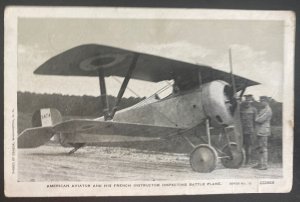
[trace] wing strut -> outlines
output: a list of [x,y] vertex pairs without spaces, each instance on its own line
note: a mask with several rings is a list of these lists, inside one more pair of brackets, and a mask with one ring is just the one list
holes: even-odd
[[124,79],[119,91],[119,94],[118,92],[116,103],[112,110],[112,112],[110,114],[110,118],[111,120],[114,116],[119,106],[120,102],[127,87],[129,81],[134,70],[136,66],[139,55],[137,52],[136,54],[134,54],[133,60]]
[[108,100],[107,97],[105,81],[105,77],[104,74],[103,69],[98,69],[99,82],[100,86],[101,100],[103,108],[104,118],[106,120],[112,120],[115,114],[118,109],[120,102],[126,89],[132,74],[136,66],[138,58],[140,54],[136,53],[133,58],[132,62],[127,72],[119,91],[117,96],[116,103],[111,112],[109,110]]
[[107,97],[106,90],[105,80],[104,73],[102,69],[98,69],[99,80],[100,88],[101,99],[103,110],[104,115],[104,119],[107,120],[109,116],[109,110]]

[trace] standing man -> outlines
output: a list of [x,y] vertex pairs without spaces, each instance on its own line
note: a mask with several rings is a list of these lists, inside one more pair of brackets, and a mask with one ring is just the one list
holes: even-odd
[[245,151],[246,159],[245,163],[248,164],[250,161],[254,135],[255,135],[255,124],[254,124],[257,112],[257,109],[253,106],[252,105],[253,100],[254,100],[252,95],[245,95],[245,101],[241,103],[241,122],[243,133],[243,143]]
[[270,126],[270,122],[272,117],[272,111],[269,105],[268,99],[269,98],[265,96],[261,96],[260,99],[260,108],[258,112],[257,116],[255,120],[255,125],[257,133],[258,153],[258,164],[252,168],[263,170],[267,170],[268,166],[268,147],[267,149],[268,143],[268,138],[271,134]]

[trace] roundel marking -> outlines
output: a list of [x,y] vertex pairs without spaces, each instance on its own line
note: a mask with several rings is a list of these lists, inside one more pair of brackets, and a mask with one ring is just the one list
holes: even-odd
[[127,55],[125,54],[102,54],[104,55],[93,56],[95,57],[90,57],[84,60],[80,63],[80,69],[86,71],[94,71],[102,68],[106,68],[111,67],[120,63],[126,59]]

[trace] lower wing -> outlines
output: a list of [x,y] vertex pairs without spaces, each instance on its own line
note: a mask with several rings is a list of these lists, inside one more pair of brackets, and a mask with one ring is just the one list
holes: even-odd
[[32,148],[40,146],[44,144],[51,139],[54,134],[60,134],[64,136],[66,142],[71,143],[85,143],[108,142],[116,142],[139,141],[145,141],[156,140],[178,134],[185,129],[172,127],[158,126],[134,123],[128,123],[108,121],[103,121],[89,120],[80,119],[76,120],[73,120],[62,122],[51,127],[44,127],[30,128],[25,130],[19,135],[18,140],[18,148]]
[[68,142],[73,143],[84,143],[107,142],[118,142],[141,141],[147,141],[158,140],[164,137],[178,134],[180,132],[185,129],[171,127],[148,125],[144,124],[132,123],[128,123],[108,121],[82,120],[70,120],[57,125],[54,128],[55,131],[60,133],[64,135]]

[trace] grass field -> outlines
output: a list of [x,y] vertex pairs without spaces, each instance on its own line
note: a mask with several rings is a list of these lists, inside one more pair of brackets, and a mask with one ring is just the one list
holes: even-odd
[[225,168],[219,161],[215,170],[210,173],[199,173],[192,170],[189,161],[189,154],[184,154],[161,152],[156,152],[120,147],[105,147],[87,146],[82,148],[72,155],[68,155],[69,149],[61,147],[58,145],[44,145],[36,149],[18,149],[18,180],[23,182],[68,181],[99,181],[103,182],[108,181],[159,181],[170,180],[174,181],[185,180],[196,180],[233,179],[249,179],[260,178],[275,179],[282,178],[282,166],[278,163],[270,163],[268,170],[260,170],[252,169],[250,165],[244,165],[238,169],[231,169]]

